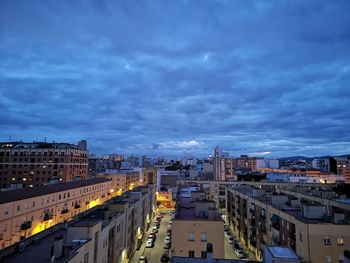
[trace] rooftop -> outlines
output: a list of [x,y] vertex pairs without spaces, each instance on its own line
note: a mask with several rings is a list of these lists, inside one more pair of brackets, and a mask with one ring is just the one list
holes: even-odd
[[[26,263],[31,262],[42,263],[51,262],[50,254],[51,248],[54,242],[54,239],[58,236],[63,236],[65,240],[66,233],[66,229],[60,229],[49,235],[41,239],[35,244],[30,245],[30,248],[26,249],[20,253],[14,253],[0,260],[3,263],[10,263],[14,262],[19,263]],[[69,257],[62,257],[59,262],[63,262]]]
[[73,144],[65,143],[58,143],[52,142],[54,143],[42,142],[30,142],[32,143],[26,142],[0,142],[0,149],[73,149],[80,150],[78,146]]
[[92,227],[100,222],[102,220],[95,218],[97,219],[93,219],[89,218],[90,219],[83,219],[76,222],[70,225],[72,227]]
[[65,191],[76,188],[88,186],[97,184],[102,183],[109,182],[110,180],[103,178],[94,178],[90,179],[61,183],[53,184],[31,188],[20,189],[8,191],[0,192],[0,204],[12,202],[20,200],[27,199],[39,196],[50,194],[57,192]]

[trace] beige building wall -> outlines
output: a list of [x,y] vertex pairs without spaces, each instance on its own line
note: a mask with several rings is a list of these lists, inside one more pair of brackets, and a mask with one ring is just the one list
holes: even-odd
[[0,204],[0,247],[3,248],[17,242],[22,238],[27,237],[40,232],[60,222],[68,221],[76,215],[97,205],[101,204],[105,201],[110,198],[109,192],[112,187],[112,181],[105,181],[105,182],[77,188],[29,198],[12,202]]
[[[258,258],[261,257],[261,251],[251,246],[249,239],[247,243],[243,238],[242,232],[238,232],[238,225],[242,224],[246,226],[248,230],[248,235],[250,235],[251,217],[249,210],[252,203],[256,209],[264,209],[266,217],[265,224],[266,233],[262,236],[256,235],[257,239],[263,238],[267,244],[273,244],[278,245],[274,239],[274,236],[279,236],[280,244],[290,246],[290,234],[295,238],[295,252],[306,261],[314,263],[323,262],[327,262],[326,259],[331,258],[332,262],[338,262],[342,255],[344,250],[350,250],[350,225],[326,223],[321,221],[310,220],[308,224],[306,219],[302,221],[298,218],[269,204],[235,190],[228,190],[236,197],[240,198],[239,209],[233,209],[234,218],[232,214],[228,214],[231,222],[231,228],[240,239],[251,251],[255,253]],[[273,214],[278,216],[283,224],[278,232],[271,227],[270,220]],[[287,223],[290,229],[293,224],[295,227],[295,233],[287,233],[292,230],[285,231]],[[242,209],[241,203],[245,200],[247,205]],[[323,202],[327,205],[329,200],[323,199]],[[325,244],[325,238],[331,240]],[[344,204],[339,203],[339,207],[344,207]],[[229,200],[229,206],[234,202]],[[307,196],[303,194],[304,200]],[[293,194],[289,190],[288,194]],[[247,212],[242,211],[247,208]],[[243,217],[246,212],[246,218]],[[318,201],[322,200],[318,197]],[[254,221],[258,221],[257,217]]]
[[[207,243],[213,243],[213,258],[224,258],[224,221],[204,220],[192,220],[174,219],[172,225],[172,247],[171,251],[173,256],[189,257],[189,251],[194,251],[194,257],[202,257],[202,252],[205,252],[206,250]],[[192,233],[193,235],[193,241],[192,238]]]

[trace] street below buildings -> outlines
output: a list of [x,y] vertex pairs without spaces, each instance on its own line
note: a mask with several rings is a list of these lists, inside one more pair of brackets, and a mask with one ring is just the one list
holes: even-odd
[[168,255],[169,255],[169,249],[164,249],[163,247],[165,236],[166,238],[168,223],[169,225],[170,215],[168,214],[163,214],[164,216],[160,222],[160,226],[156,235],[156,239],[152,248],[146,248],[146,242],[152,230],[153,225],[155,224],[155,220],[152,220],[152,223],[150,228],[145,234],[143,239],[143,243],[138,251],[135,252],[133,256],[129,262],[132,263],[138,263],[139,261],[140,256],[146,256],[148,262],[151,263],[160,262],[161,257],[164,253]]

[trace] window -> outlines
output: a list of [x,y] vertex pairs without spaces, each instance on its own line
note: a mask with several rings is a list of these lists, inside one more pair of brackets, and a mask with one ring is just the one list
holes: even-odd
[[302,233],[303,232],[299,231],[299,240],[302,241],[303,241]]
[[331,263],[332,261],[331,255],[326,255],[325,258],[325,263]]
[[341,236],[337,238],[337,244],[340,245],[344,245],[344,240],[342,236]]
[[189,258],[194,258],[194,251],[190,250],[189,253]]
[[20,211],[20,205],[17,206],[17,211]]
[[89,261],[89,252],[87,253],[85,253],[84,258],[84,263],[88,263]]
[[206,232],[202,232],[201,235],[201,240],[202,242],[206,242],[207,240],[207,233]]
[[327,245],[331,245],[331,243],[330,236],[325,236],[324,239],[324,244]]
[[201,258],[207,258],[207,252],[205,251],[201,251]]
[[188,241],[194,241],[194,234],[195,233],[192,232],[188,233]]

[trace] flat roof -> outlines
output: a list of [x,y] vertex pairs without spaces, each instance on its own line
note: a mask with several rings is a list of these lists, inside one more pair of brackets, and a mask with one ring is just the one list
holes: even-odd
[[103,220],[99,219],[94,219],[88,218],[90,219],[85,218],[87,219],[82,219],[70,225],[70,227],[91,227],[97,224]]
[[82,180],[63,183],[52,184],[48,185],[29,188],[19,189],[0,192],[0,204],[2,204],[16,201],[35,197],[69,190],[76,188],[88,186],[106,182],[110,182],[110,180],[103,178],[95,178],[89,179]]
[[[50,262],[51,260],[50,254],[51,248],[54,242],[55,237],[59,236],[63,236],[65,241],[66,231],[65,229],[60,229],[39,240],[36,244],[32,244],[27,247],[23,252],[19,253],[13,253],[2,259],[1,260],[2,263],[10,263],[14,262],[19,263],[25,263],[32,262],[41,263]],[[64,261],[69,257],[65,256],[60,259],[60,263]]]

